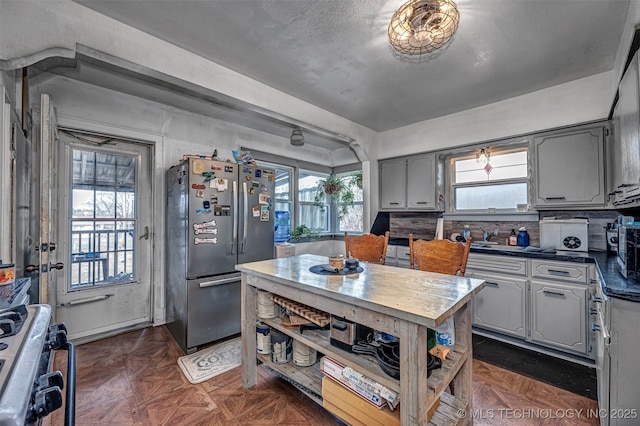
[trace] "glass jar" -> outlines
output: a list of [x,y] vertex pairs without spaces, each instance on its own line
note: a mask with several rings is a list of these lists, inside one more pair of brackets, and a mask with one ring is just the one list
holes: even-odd
[[523,247],[527,247],[529,244],[529,235],[526,229],[520,229],[518,233],[517,240],[517,245]]

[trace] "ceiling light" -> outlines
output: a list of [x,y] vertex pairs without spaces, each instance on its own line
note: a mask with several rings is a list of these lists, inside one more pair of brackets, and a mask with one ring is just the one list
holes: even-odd
[[415,62],[430,58],[441,53],[447,49],[442,49],[451,40],[458,27],[459,13],[453,0],[410,0],[401,6],[394,14],[388,28],[389,41],[395,54],[402,59]]
[[489,162],[490,160],[490,155],[491,155],[488,148],[482,148],[477,151],[476,152],[476,162],[485,164]]
[[292,133],[290,137],[290,141],[291,145],[296,146],[303,146],[304,144],[304,137],[301,130],[299,126],[294,126]]

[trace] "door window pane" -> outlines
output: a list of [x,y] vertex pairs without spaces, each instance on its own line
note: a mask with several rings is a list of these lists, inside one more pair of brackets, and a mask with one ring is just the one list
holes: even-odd
[[69,284],[72,290],[101,285],[135,281],[135,261],[136,208],[135,204],[136,156],[130,156],[80,150],[72,150],[72,179],[70,227],[70,255],[71,263]]

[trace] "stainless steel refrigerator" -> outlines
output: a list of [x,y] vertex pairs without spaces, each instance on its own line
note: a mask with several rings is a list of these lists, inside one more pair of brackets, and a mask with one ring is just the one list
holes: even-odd
[[167,326],[185,353],[192,353],[200,345],[240,333],[240,273],[234,270],[236,264],[273,258],[274,247],[274,198],[275,170],[253,166],[195,158],[190,158],[169,169],[167,177],[166,235],[166,284]]

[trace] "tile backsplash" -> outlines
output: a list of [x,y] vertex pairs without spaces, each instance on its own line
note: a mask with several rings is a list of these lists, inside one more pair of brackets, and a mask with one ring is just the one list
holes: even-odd
[[[491,233],[496,229],[500,232],[498,236],[491,236],[490,240],[504,245],[513,228],[517,232],[520,227],[524,226],[529,233],[531,246],[539,246],[540,241],[538,221],[496,221],[486,220],[480,221],[444,220],[444,238],[450,238],[453,233],[462,233],[464,225],[469,225],[472,238],[477,241],[483,241],[483,229]],[[389,213],[389,229],[391,238],[408,238],[409,234],[413,233],[415,239],[422,239],[431,240],[435,237],[437,219],[441,217],[441,213],[429,213],[417,212],[415,213]],[[572,218],[587,218],[589,222],[589,247],[593,250],[607,250],[606,237],[606,224],[612,222],[620,215],[617,211],[609,210],[605,211],[539,211],[539,218],[554,217],[559,219]]]

